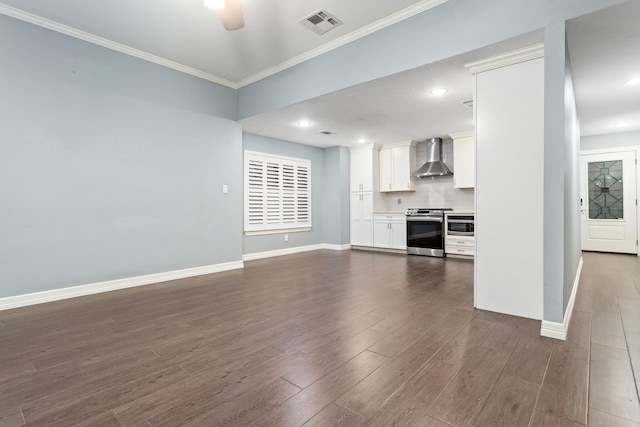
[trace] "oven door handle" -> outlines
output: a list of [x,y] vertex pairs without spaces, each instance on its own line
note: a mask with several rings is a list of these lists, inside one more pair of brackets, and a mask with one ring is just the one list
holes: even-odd
[[469,224],[473,224],[474,222],[474,220],[467,220],[457,219],[449,217],[448,222],[451,223]]
[[409,217],[406,217],[407,222],[436,222],[441,223],[443,222],[443,218],[439,217],[413,217],[407,216]]

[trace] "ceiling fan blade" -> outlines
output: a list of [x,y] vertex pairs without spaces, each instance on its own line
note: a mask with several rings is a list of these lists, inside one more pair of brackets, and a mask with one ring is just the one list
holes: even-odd
[[239,0],[224,0],[224,7],[217,9],[217,12],[226,30],[231,31],[240,29],[244,27],[244,19],[241,5]]

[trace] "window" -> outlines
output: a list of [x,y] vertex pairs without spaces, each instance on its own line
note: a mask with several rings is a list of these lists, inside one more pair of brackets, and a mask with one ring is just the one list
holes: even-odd
[[245,187],[244,229],[246,234],[263,234],[287,231],[303,231],[311,228],[311,161],[304,159],[299,159],[249,151],[245,151],[244,173]]

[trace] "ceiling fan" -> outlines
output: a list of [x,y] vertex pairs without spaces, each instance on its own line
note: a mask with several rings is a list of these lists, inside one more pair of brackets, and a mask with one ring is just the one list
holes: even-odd
[[206,6],[216,9],[222,23],[226,30],[233,31],[240,29],[244,27],[244,19],[240,0],[203,0]]

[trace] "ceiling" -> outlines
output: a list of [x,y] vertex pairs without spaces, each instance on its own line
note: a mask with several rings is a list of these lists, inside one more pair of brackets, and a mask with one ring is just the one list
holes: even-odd
[[[231,87],[238,88],[405,18],[437,6],[447,0],[304,0],[242,0],[246,28],[231,32],[225,31],[215,11],[204,6],[202,0],[111,0],[104,2],[70,0],[0,0],[0,13],[8,15],[180,70]],[[358,85],[297,104],[241,120],[242,128],[248,132],[321,147],[356,144],[358,140],[381,143],[423,139],[472,129],[472,109],[461,103],[472,99],[472,78],[463,64],[543,41],[543,33],[539,31],[418,68]],[[568,21],[567,36],[582,135],[591,135],[640,130],[640,85],[632,86],[625,83],[633,78],[640,78],[640,28],[635,21],[640,14],[640,1],[632,0],[616,6]],[[320,9],[325,9],[345,23],[320,37],[297,22]],[[429,89],[445,86],[450,91],[442,96],[430,96]],[[300,120],[309,120],[312,124],[304,129],[296,125]]]
[[[464,64],[544,41],[542,30],[442,61],[358,85],[297,104],[242,120],[243,129],[247,132],[322,147],[338,145],[349,146],[363,141],[381,144],[446,136],[450,134],[473,129],[473,112],[460,103],[473,98],[472,76]],[[633,78],[640,78],[640,27],[636,22],[640,12],[640,1],[631,1],[568,21],[567,35],[581,134],[585,136],[640,130],[640,85],[631,86],[625,83]],[[430,96],[429,90],[436,87],[446,87],[450,92],[440,97]],[[302,128],[296,124],[304,120],[311,121],[311,126]],[[327,136],[322,131],[333,132]]]
[[[103,41],[109,47],[147,57],[152,54],[162,63],[231,87],[243,86],[299,62],[448,1],[439,0],[241,0],[246,27],[236,31],[226,31],[215,10],[204,6],[204,0],[116,0],[100,1],[62,0],[1,0],[0,12],[12,16],[95,42]],[[344,23],[319,36],[298,22],[323,8]]]
[[[633,0],[625,3],[571,20],[567,22],[567,37],[582,135],[595,135],[640,130],[640,28],[638,21],[640,14],[640,1]],[[639,79],[639,84],[631,85],[626,83],[633,79]]]
[[[241,120],[243,131],[320,147],[340,145],[347,146],[363,142],[380,144],[447,136],[451,133],[473,130],[473,108],[462,103],[473,99],[473,75],[465,68],[464,64],[544,41],[543,34],[539,31],[458,56],[393,75],[368,82],[293,105]],[[438,96],[433,95],[429,92],[435,88],[448,88],[448,93]],[[305,120],[312,123],[309,127],[301,127],[297,123]],[[332,132],[328,136],[323,131]]]

